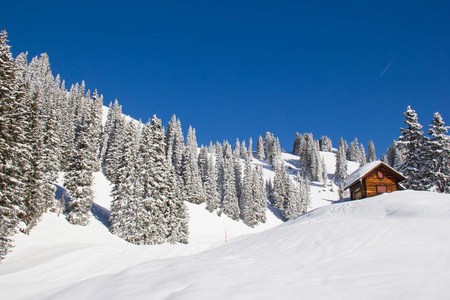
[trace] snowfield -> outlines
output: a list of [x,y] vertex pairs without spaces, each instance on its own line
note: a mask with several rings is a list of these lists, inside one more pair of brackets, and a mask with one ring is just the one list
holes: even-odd
[[[237,228],[243,224],[221,217],[222,224],[209,228],[218,218],[201,207],[189,206],[192,219],[206,213],[201,224],[192,224],[192,236],[190,245],[137,246],[129,244],[110,234],[102,224],[94,219],[88,227],[73,226],[55,214],[47,214],[29,236],[17,235],[16,247],[0,267],[0,289],[4,299],[267,299],[276,298],[305,299],[448,299],[448,285],[450,275],[450,195],[422,192],[402,191],[357,201],[337,203],[319,208],[294,220],[265,231],[235,238],[225,243],[222,229],[239,232],[245,228]],[[254,229],[246,227],[249,234]]]

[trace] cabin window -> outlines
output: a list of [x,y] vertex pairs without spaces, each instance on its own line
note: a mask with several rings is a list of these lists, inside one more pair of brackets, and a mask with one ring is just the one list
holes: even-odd
[[384,178],[384,174],[380,171],[377,171],[377,175],[378,179],[383,179]]
[[377,190],[377,194],[379,194],[386,193],[387,191],[387,186],[385,185],[378,185],[380,186],[376,186]]

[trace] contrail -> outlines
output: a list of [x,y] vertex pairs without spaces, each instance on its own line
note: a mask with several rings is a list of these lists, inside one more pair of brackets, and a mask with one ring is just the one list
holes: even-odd
[[395,59],[396,59],[397,55],[388,63],[388,64],[381,74],[380,75],[381,78],[382,76],[389,68]]

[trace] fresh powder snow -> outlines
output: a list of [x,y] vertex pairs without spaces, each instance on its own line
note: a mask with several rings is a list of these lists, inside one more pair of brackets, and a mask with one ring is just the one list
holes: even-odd
[[[314,299],[447,299],[447,285],[450,280],[450,225],[450,195],[425,192],[401,191],[362,200],[327,205],[272,229],[224,241],[222,229],[227,228],[230,232],[243,230],[243,224],[221,217],[222,224],[214,226],[209,234],[200,234],[197,230],[207,232],[215,217],[199,206],[190,206],[191,219],[201,220],[206,228],[198,229],[199,224],[193,224],[191,245],[138,246],[129,244],[109,233],[102,224],[93,220],[88,227],[74,226],[55,214],[47,214],[29,236],[17,235],[16,246],[0,268],[0,289],[5,299],[239,299],[301,298]],[[247,227],[247,234],[253,230]]]

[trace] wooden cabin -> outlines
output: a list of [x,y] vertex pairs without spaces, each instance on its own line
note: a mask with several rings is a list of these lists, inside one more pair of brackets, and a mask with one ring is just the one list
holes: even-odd
[[388,165],[380,161],[373,161],[375,162],[368,163],[349,175],[345,183],[344,189],[350,189],[350,199],[353,200],[375,196],[383,193],[387,193],[404,189],[398,184],[405,179],[407,178]]

